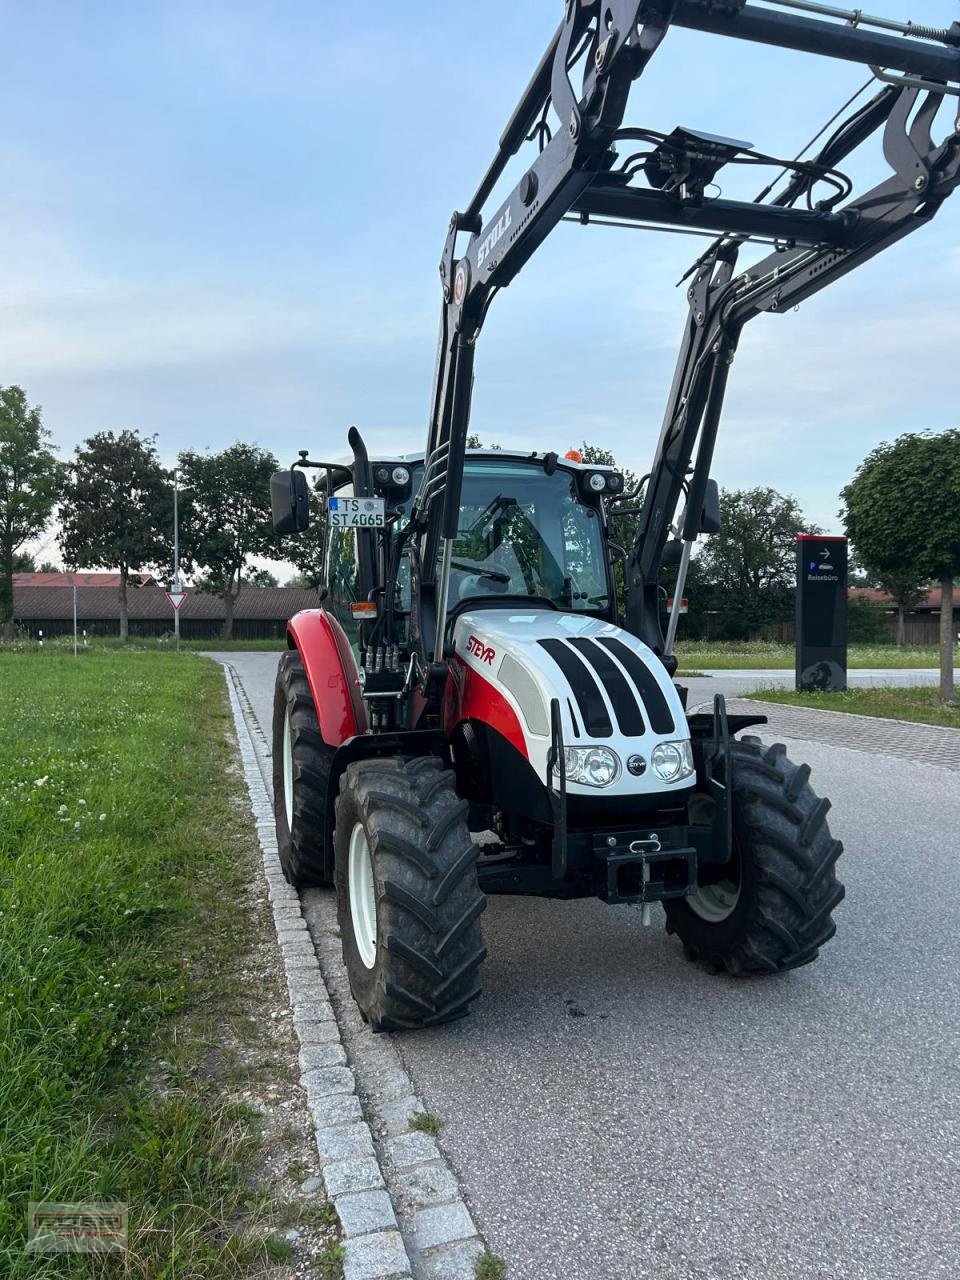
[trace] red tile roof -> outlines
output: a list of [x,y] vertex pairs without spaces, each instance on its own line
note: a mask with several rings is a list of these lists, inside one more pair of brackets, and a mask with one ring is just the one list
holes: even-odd
[[[14,574],[14,587],[51,587],[55,586],[100,587],[108,587],[119,588],[121,574],[112,572],[86,573],[56,572],[25,572]],[[156,583],[154,577],[146,573],[129,575],[129,584],[132,588]]]
[[[851,598],[859,599],[888,608],[896,608],[894,600],[885,592],[875,589],[860,587],[851,587],[848,592]],[[942,589],[938,587],[928,590],[925,597],[916,608],[922,610],[939,610],[942,602]],[[955,608],[960,602],[960,592],[955,588],[954,599]]]

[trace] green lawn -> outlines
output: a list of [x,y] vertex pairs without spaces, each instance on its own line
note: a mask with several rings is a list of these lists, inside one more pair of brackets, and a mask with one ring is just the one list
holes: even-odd
[[941,705],[936,688],[908,688],[876,687],[878,688],[853,689],[840,693],[797,693],[779,689],[761,689],[743,696],[765,701],[861,715],[926,723],[960,729],[960,703]]
[[[712,642],[684,641],[676,644],[676,653],[683,669],[794,669],[795,653],[793,646],[771,642]],[[888,668],[923,668],[934,669],[939,666],[938,650],[934,647],[917,647],[889,645],[851,645],[848,654],[849,669]]]
[[[85,648],[81,636],[77,649],[92,653],[108,651],[163,653],[176,653],[175,639],[170,635],[162,637],[132,637],[123,645],[116,636],[88,636]],[[256,640],[181,639],[181,651],[191,652],[222,651],[284,651],[287,647],[286,637]],[[47,638],[41,643],[31,638],[21,638],[6,647],[8,651],[32,653],[36,652],[73,653],[73,639],[72,634]]]
[[[232,726],[220,669],[198,657],[100,652],[79,659],[48,652],[41,657],[0,651],[0,1175],[0,1274],[13,1280],[58,1275],[154,1277],[158,1280],[242,1276],[274,1256],[279,1244],[252,1211],[247,1169],[256,1144],[252,1113],[209,1085],[185,1026],[195,1010],[215,1011],[235,997],[239,961],[253,926],[234,905],[255,864],[255,843],[226,734]],[[131,1209],[131,1252],[102,1259],[24,1253],[27,1201],[123,1201]]]

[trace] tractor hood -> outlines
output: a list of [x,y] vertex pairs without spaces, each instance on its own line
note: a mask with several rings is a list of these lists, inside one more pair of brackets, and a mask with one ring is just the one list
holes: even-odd
[[650,756],[659,743],[687,743],[690,736],[680,697],[656,655],[636,637],[614,625],[585,615],[542,609],[487,608],[461,614],[454,624],[454,649],[445,718],[448,731],[459,721],[471,719],[487,722],[523,754],[541,778],[546,780],[551,740],[551,701],[558,702],[565,748],[603,747],[616,754],[619,773],[614,781],[601,788],[567,779],[568,790],[577,794],[609,797],[684,791],[696,781],[692,774],[668,783],[655,774]]

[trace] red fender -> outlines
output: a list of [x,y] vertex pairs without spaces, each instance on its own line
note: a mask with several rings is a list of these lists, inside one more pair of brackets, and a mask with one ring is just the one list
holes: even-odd
[[356,671],[356,663],[347,637],[340,623],[323,609],[299,611],[288,623],[288,640],[300,653],[316,710],[322,739],[328,746],[338,747],[349,738],[367,732],[367,719]]
[[455,654],[450,660],[450,674],[445,686],[443,711],[444,731],[448,737],[457,724],[470,719],[485,723],[502,735],[525,759],[529,758],[523,730],[516,712],[498,689]]

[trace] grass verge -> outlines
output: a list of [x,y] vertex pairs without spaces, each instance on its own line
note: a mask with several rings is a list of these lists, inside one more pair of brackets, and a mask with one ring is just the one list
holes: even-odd
[[876,687],[836,693],[819,692],[797,693],[780,689],[762,689],[741,696],[764,701],[875,717],[917,722],[960,729],[960,703],[941,705],[936,688],[910,688]]
[[[761,641],[751,642],[708,643],[693,641],[677,642],[676,654],[683,669],[746,669],[793,670],[795,662],[794,646]],[[851,645],[848,654],[848,668],[853,669],[892,668],[913,668],[936,669],[939,664],[938,650],[934,647],[883,645]]]
[[[276,1228],[309,1216],[305,1205],[278,1203],[274,1193],[281,1180],[263,1173],[265,1071],[290,1093],[290,1063],[264,1057],[283,1045],[276,1037],[267,1045],[260,1023],[284,995],[269,966],[277,966],[275,937],[255,937],[255,838],[230,743],[232,724],[219,668],[203,660],[137,653],[96,653],[83,662],[49,652],[40,659],[0,652],[0,1021],[0,1274],[13,1280],[63,1275],[205,1280],[253,1275],[287,1276],[283,1260],[292,1248]],[[130,1206],[130,1247],[124,1255],[54,1255],[24,1253],[27,1202],[123,1202]],[[329,1222],[317,1220],[320,1243],[335,1264],[337,1247]],[[310,1157],[307,1122],[283,1144]]]
[[[160,637],[132,637],[124,644],[115,636],[89,636],[78,640],[78,656],[107,651],[121,652],[176,653],[175,640],[172,632]],[[228,641],[220,639],[181,639],[181,652],[280,651],[287,649],[286,637],[253,640],[239,639]],[[6,652],[49,654],[73,654],[73,638],[71,634],[48,637],[41,642],[31,637],[20,637],[4,647]]]

